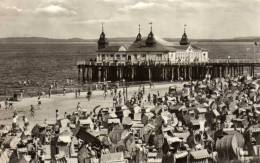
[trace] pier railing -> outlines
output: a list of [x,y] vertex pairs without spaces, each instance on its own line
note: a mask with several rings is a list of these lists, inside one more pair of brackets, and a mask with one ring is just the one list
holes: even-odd
[[211,59],[210,58],[209,63],[260,63],[260,59]]
[[174,63],[162,61],[163,62],[157,61],[149,61],[131,62],[120,62],[116,63],[106,62],[102,62],[88,61],[90,62],[84,61],[79,61],[77,62],[77,66],[93,65],[100,66],[121,66],[142,65],[148,66],[165,65],[182,65],[203,64],[224,64],[228,63],[235,64],[260,64],[260,59],[209,59],[209,61],[207,62],[176,62]]

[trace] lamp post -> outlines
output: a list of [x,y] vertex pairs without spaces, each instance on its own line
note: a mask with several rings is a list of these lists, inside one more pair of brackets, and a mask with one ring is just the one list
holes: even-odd
[[[227,59],[228,65],[228,75],[231,76],[232,74],[230,71],[230,64],[229,66],[231,57],[229,55],[228,57],[228,61]],[[232,71],[232,70],[231,69],[231,71]]]

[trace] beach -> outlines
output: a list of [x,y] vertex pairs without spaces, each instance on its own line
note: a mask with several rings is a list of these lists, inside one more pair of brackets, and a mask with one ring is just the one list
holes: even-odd
[[[37,123],[43,123],[46,118],[48,123],[55,122],[55,112],[57,108],[62,118],[65,112],[70,113],[76,111],[76,107],[79,101],[83,109],[87,109],[90,113],[96,106],[100,105],[100,107],[112,107],[113,103],[112,102],[112,98],[109,90],[107,96],[108,97],[104,98],[104,91],[100,90],[92,91],[92,96],[89,102],[86,96],[87,92],[81,92],[80,97],[76,98],[74,93],[66,93],[66,95],[60,94],[51,95],[51,99],[47,96],[40,99],[42,104],[38,107],[38,97],[28,97],[21,99],[17,102],[13,102],[14,107],[18,114],[18,122],[21,127],[22,123],[22,116],[25,115],[29,120],[32,127]],[[148,92],[156,94],[158,90],[162,96],[167,91],[170,86],[176,86],[179,88],[182,86],[181,82],[176,82],[170,83],[166,83],[154,84],[154,88],[153,86],[150,90],[150,86],[147,83],[145,86],[145,93],[144,97],[147,97]],[[11,125],[12,123],[13,110],[4,110],[4,101],[1,102],[2,108],[0,111],[0,124]],[[133,86],[128,88],[128,100],[133,94],[133,93],[138,91],[139,86]],[[32,117],[30,111],[30,105],[34,105],[35,109],[35,118]],[[117,90],[123,92],[123,88],[120,88]]]

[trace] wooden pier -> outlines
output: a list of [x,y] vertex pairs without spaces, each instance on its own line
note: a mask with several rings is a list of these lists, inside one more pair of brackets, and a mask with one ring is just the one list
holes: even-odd
[[244,59],[210,59],[210,61],[205,63],[176,63],[172,64],[168,63],[157,63],[153,62],[145,63],[147,62],[137,63],[126,63],[122,64],[116,63],[110,64],[106,63],[102,63],[88,62],[82,61],[77,63],[78,73],[78,81],[83,83],[88,82],[119,81],[123,79],[127,81],[175,81],[182,80],[186,81],[191,80],[200,80],[205,78],[206,74],[210,74],[212,78],[230,76],[242,75],[247,74],[251,76],[255,76],[255,68],[260,66],[260,60]]

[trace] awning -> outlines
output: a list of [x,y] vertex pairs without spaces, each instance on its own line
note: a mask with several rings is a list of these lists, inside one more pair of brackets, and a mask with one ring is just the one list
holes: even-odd
[[211,157],[210,156],[207,150],[205,149],[201,150],[195,151],[190,152],[191,156],[195,159],[198,160],[199,159],[203,159]]
[[91,143],[95,146],[100,147],[101,145],[101,143],[99,139],[94,136],[90,133],[88,132],[83,128],[80,127],[76,129],[75,132],[76,137],[82,139],[84,141],[86,142],[84,143]]

